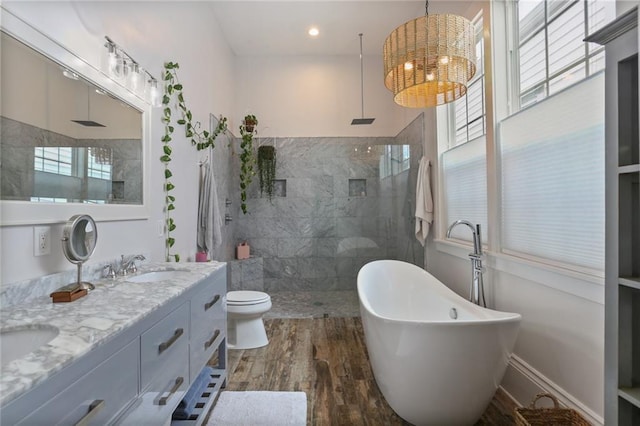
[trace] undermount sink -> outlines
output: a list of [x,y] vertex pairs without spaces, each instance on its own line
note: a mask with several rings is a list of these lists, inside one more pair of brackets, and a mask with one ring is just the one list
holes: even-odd
[[23,327],[4,328],[0,330],[0,363],[4,365],[14,360],[22,357],[36,350],[54,339],[60,333],[57,327],[45,325],[38,325],[27,328]]
[[133,282],[141,283],[156,282],[164,281],[172,279],[181,277],[187,271],[179,270],[166,270],[164,271],[157,271],[149,272],[127,278],[126,281]]

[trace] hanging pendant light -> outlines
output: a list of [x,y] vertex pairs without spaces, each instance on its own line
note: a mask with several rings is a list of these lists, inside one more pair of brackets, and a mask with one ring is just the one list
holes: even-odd
[[383,48],[383,56],[385,79],[385,86],[394,93],[394,102],[404,107],[419,108],[431,107],[451,102],[465,95],[467,90],[466,84],[476,72],[475,57],[475,35],[473,24],[464,17],[450,14],[428,14],[428,0],[426,0],[425,15],[400,25],[386,39]]

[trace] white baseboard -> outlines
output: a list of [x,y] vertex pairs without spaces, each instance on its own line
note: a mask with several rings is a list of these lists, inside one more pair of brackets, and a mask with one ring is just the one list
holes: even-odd
[[554,395],[562,406],[574,409],[578,412],[588,421],[594,425],[599,426],[605,425],[603,417],[592,410],[572,395],[524,361],[515,355],[511,355],[511,359],[501,386],[506,393],[515,401],[522,406],[528,406],[535,395],[542,392],[547,392]]

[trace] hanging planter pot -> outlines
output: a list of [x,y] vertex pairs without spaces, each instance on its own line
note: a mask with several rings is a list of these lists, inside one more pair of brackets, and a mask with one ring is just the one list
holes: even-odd
[[276,151],[274,146],[262,146],[258,148],[258,163],[259,179],[261,195],[266,194],[270,201],[273,198],[276,169]]
[[243,125],[246,132],[251,133],[253,133],[256,125],[257,125],[257,120],[255,116],[253,115],[247,115],[243,121]]

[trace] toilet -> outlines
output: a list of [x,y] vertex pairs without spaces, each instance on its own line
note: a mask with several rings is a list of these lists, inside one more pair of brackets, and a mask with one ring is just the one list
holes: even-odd
[[270,296],[264,292],[254,291],[231,291],[227,293],[227,301],[226,299],[228,328],[227,339],[227,347],[230,349],[250,349],[268,345],[268,341],[262,317],[272,306]]

